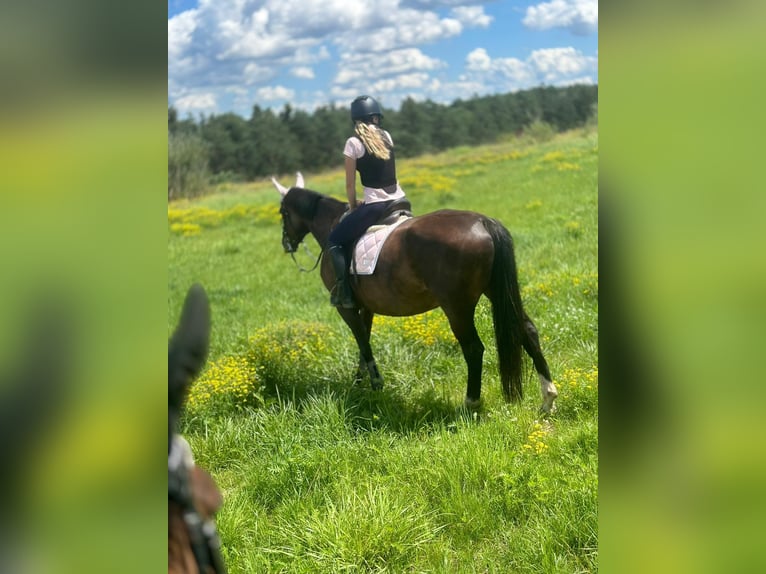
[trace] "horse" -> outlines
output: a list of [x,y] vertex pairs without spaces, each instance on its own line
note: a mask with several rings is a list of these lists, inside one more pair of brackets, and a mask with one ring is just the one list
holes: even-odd
[[188,442],[177,433],[178,422],[189,387],[204,366],[208,350],[210,326],[210,315],[208,302],[204,289],[198,285],[193,285],[187,294],[179,323],[169,342],[168,357],[168,383],[169,399],[168,420],[169,424],[168,447],[168,574],[225,574],[226,570],[222,558],[213,516],[222,504],[222,497],[211,476],[195,464]]
[[[541,411],[548,415],[554,408],[554,402],[558,394],[542,352],[536,327],[523,308],[518,281],[513,242],[509,232],[499,221],[476,212],[444,209],[408,219],[396,227],[387,238],[371,275],[352,275],[352,288],[358,308],[337,310],[353,334],[359,349],[359,364],[354,376],[356,382],[361,381],[366,368],[373,390],[382,389],[383,381],[372,352],[370,341],[374,315],[409,316],[423,313],[438,307],[442,309],[461,348],[467,367],[467,386],[464,406],[474,411],[480,407],[482,367],[484,347],[475,327],[474,313],[481,294],[491,301],[501,384],[505,402],[519,402],[523,397],[522,374],[522,347],[531,358],[539,378],[542,397]],[[285,252],[293,254],[309,232],[324,252],[330,232],[348,208],[348,204],[304,187],[303,175],[298,171],[295,185],[288,189],[272,177],[272,182],[281,195],[282,243]],[[331,291],[336,281],[330,260],[321,261],[320,274],[326,288]]]

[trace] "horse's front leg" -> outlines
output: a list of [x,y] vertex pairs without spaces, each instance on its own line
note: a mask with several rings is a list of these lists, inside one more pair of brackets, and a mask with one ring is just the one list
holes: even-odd
[[364,307],[360,310],[354,309],[346,309],[339,307],[337,310],[351,330],[357,343],[359,350],[359,363],[354,376],[354,383],[357,384],[361,382],[364,376],[365,369],[370,377],[371,385],[374,390],[378,390],[382,388],[383,384],[383,380],[380,374],[371,350],[370,341],[372,323],[374,314]]
[[366,358],[360,349],[360,362],[359,366],[360,370],[364,367],[366,367],[370,376],[371,384],[373,390],[380,390],[383,386],[383,379],[377,367],[376,362],[373,356],[370,343],[374,313],[365,307],[360,310],[360,317],[364,331],[364,335],[368,354]]
[[373,323],[374,313],[364,307],[359,311],[359,316],[364,330],[363,335],[366,346],[370,350],[367,354],[362,350],[364,345],[359,345],[360,350],[359,357],[359,362],[354,377],[354,384],[360,384],[364,378],[365,374],[369,375],[371,380],[372,386],[376,390],[382,388],[383,380],[377,368],[376,362],[372,356],[370,341],[372,324]]

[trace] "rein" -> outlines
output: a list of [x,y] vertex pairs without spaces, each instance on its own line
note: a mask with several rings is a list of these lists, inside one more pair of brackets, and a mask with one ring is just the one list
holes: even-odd
[[[291,249],[290,254],[292,259],[296,265],[300,272],[308,273],[316,269],[320,261],[324,251],[324,248],[322,248],[318,256],[317,256],[315,264],[309,269],[305,269],[297,260],[294,255],[295,251]],[[305,244],[302,244],[305,252],[311,257],[312,256],[308,248]]]
[[[282,239],[283,245],[290,255],[300,272],[308,273],[316,269],[318,266],[325,248],[322,246],[319,254],[316,259],[315,263],[310,269],[306,269],[299,263],[295,257],[295,253],[297,246],[293,246],[292,242],[289,237],[285,223],[289,218],[289,213],[283,206],[279,209],[283,220]],[[312,196],[310,205],[306,206],[306,210],[312,214],[311,217],[316,213],[318,204],[323,197],[319,194],[312,192]],[[307,246],[303,244],[304,251],[308,254],[310,258],[313,257]]]

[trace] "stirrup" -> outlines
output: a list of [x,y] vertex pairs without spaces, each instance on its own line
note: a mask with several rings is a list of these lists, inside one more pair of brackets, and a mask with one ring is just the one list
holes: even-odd
[[335,307],[339,307],[349,309],[355,309],[357,306],[352,296],[348,293],[344,298],[341,294],[344,290],[340,282],[337,281],[331,293],[330,303]]

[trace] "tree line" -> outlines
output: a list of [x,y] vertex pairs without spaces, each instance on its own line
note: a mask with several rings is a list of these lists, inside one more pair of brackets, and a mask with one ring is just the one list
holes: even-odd
[[[169,155],[169,197],[194,194],[191,188],[206,186],[206,180],[250,180],[274,174],[293,172],[297,170],[314,171],[340,166],[343,162],[342,152],[345,141],[353,132],[348,106],[325,105],[309,113],[286,104],[278,113],[255,105],[248,120],[234,113],[180,119],[172,105],[168,109]],[[533,124],[546,124],[556,131],[563,131],[584,125],[597,113],[598,87],[593,85],[576,85],[565,87],[543,86],[524,91],[459,100],[447,105],[427,101],[417,102],[410,98],[403,101],[399,110],[384,110],[383,126],[391,133],[395,141],[397,157],[411,157],[459,146],[490,143],[502,136],[521,132]]]

